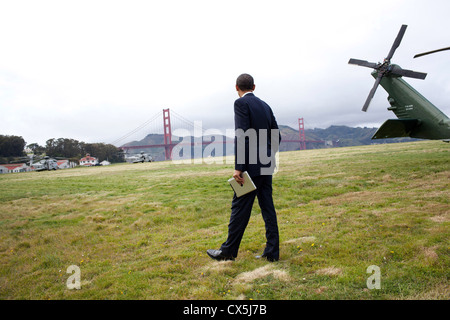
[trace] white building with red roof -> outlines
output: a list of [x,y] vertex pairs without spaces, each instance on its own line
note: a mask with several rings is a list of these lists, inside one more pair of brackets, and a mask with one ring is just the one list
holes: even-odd
[[80,159],[80,165],[85,166],[93,166],[98,164],[98,158],[94,157],[93,158],[90,154],[86,154],[86,156],[85,157]]
[[63,160],[59,160],[57,161],[57,165],[59,169],[66,169],[73,168],[77,166],[77,163],[75,162],[73,162],[67,159]]
[[12,173],[25,172],[30,171],[30,167],[25,163],[17,163],[15,164],[1,164],[0,167],[0,173]]

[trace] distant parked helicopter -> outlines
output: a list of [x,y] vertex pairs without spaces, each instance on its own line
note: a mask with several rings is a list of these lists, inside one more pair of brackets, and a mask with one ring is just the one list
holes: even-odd
[[55,170],[59,169],[57,164],[57,160],[56,159],[45,156],[44,159],[42,159],[34,163],[30,163],[30,166],[35,168],[35,171],[54,170]]
[[141,151],[141,153],[137,155],[128,156],[124,155],[127,162],[136,163],[142,162],[140,163],[148,162],[152,162],[153,160],[153,158],[149,155],[143,151]]
[[22,162],[26,161],[26,162],[30,167],[34,168],[34,171],[55,170],[59,169],[56,158],[57,159],[67,159],[65,158],[60,158],[58,157],[52,158],[48,156],[43,156],[45,157],[30,155],[32,156],[26,157],[25,157],[17,161],[11,161],[14,162]]
[[[401,137],[408,137],[426,139],[442,140],[446,142],[450,142],[450,120],[447,116],[424,97],[405,81],[401,77],[409,77],[424,80],[427,74],[404,69],[397,65],[391,63],[392,56],[400,44],[408,25],[402,25],[390,51],[382,63],[374,63],[362,60],[354,59],[350,59],[348,63],[375,69],[371,74],[376,80],[361,110],[366,112],[379,84],[389,93],[388,100],[391,106],[387,109],[394,112],[398,119],[390,119],[384,122],[381,127],[377,130],[372,139],[379,139]],[[427,54],[439,51],[450,49],[450,48],[445,48],[423,54]]]

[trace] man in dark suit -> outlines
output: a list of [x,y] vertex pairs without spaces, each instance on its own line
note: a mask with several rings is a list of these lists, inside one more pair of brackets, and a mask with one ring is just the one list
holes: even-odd
[[253,94],[255,87],[253,79],[249,74],[242,74],[237,78],[236,89],[240,98],[234,102],[235,126],[235,170],[233,176],[238,183],[245,183],[241,173],[247,171],[256,186],[256,190],[239,197],[234,194],[232,202],[230,220],[228,228],[228,237],[219,250],[208,249],[207,254],[212,258],[218,260],[233,260],[237,257],[240,243],[249,220],[255,197],[257,198],[265,224],[267,242],[263,255],[256,258],[265,258],[269,261],[277,261],[279,257],[279,235],[276,214],[272,197],[272,177],[275,167],[275,157],[281,138],[276,120],[270,106]]

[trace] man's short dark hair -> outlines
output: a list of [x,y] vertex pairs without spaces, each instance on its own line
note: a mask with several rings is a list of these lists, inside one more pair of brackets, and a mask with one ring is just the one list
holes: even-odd
[[242,74],[237,78],[236,83],[237,87],[238,86],[240,90],[245,91],[253,90],[254,82],[254,80],[252,76],[248,74]]

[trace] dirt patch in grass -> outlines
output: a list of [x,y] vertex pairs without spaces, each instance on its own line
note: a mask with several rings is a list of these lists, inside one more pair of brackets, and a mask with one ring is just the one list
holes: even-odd
[[437,246],[433,246],[435,247],[427,247],[423,248],[423,253],[425,257],[431,260],[436,260],[438,259],[438,255],[435,250],[439,247]]
[[336,276],[342,274],[342,269],[338,268],[331,266],[333,267],[329,267],[317,270],[315,273],[321,275]]
[[448,216],[449,215],[439,215],[431,217],[430,218],[432,221],[440,223],[449,221]]
[[212,262],[205,267],[203,272],[207,272],[210,271],[220,273],[222,273],[231,269],[233,262],[234,261],[214,261],[216,262]]
[[316,238],[313,236],[304,236],[306,237],[302,237],[288,240],[283,242],[283,243],[288,244],[298,244],[310,242],[314,242]]
[[419,293],[416,295],[411,296],[407,297],[399,297],[399,299],[416,300],[446,300],[450,299],[450,284],[447,282],[443,282],[431,287],[430,289],[424,292]]
[[242,284],[249,283],[257,279],[263,278],[271,275],[275,278],[282,281],[289,281],[290,277],[287,271],[277,269],[271,264],[258,268],[252,271],[245,272],[238,275],[234,280],[233,284]]

